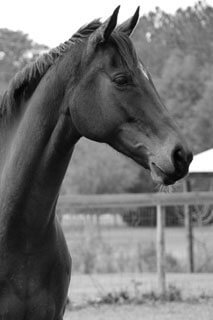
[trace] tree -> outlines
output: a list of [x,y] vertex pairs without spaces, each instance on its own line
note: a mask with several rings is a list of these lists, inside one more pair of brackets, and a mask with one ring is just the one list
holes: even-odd
[[[193,131],[197,138],[198,150],[200,152],[213,147],[213,108],[212,101],[213,103],[213,76],[212,76],[206,84],[204,92],[202,97],[195,106],[196,117],[196,121],[194,121]],[[211,70],[211,75],[213,75],[213,67],[208,69]]]
[[6,29],[0,29],[0,93],[3,93],[7,87],[8,83],[17,71],[21,69],[25,65],[36,58],[41,50],[47,50],[48,47],[44,45],[40,45],[34,42],[28,38],[28,36],[20,31],[13,31]]
[[141,17],[138,25],[133,36],[133,40],[137,48],[138,55],[150,69],[155,77],[160,77],[164,64],[172,52],[178,49],[186,55],[194,55],[199,61],[201,65],[207,62],[212,63],[213,61],[212,47],[213,43],[213,8],[204,2],[199,2],[193,6],[195,7],[189,7],[185,10],[181,9],[177,10],[174,15],[165,13],[159,8]]

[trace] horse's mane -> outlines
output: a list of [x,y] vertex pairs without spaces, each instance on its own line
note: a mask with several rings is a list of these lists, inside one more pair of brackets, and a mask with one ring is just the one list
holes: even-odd
[[50,67],[54,64],[56,60],[68,51],[71,47],[75,43],[83,40],[96,30],[101,24],[100,20],[96,19],[85,26],[81,27],[69,40],[59,45],[59,46],[40,56],[36,61],[29,64],[16,74],[12,79],[7,90],[5,92],[0,100],[0,117],[3,117],[5,115],[10,116],[17,113],[20,105],[20,99],[29,96],[34,91],[41,79],[45,74]]

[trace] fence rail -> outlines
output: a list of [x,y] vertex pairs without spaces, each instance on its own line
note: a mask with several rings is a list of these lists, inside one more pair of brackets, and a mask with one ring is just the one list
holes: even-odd
[[190,192],[186,193],[160,193],[138,194],[129,194],[95,195],[65,195],[59,197],[58,206],[65,206],[69,205],[73,208],[132,208],[137,207],[164,206],[189,205],[206,205],[213,204],[213,192]]
[[[157,231],[156,238],[157,260],[157,271],[159,292],[163,297],[166,293],[166,285],[165,262],[165,234],[164,230],[165,222],[165,207],[168,206],[184,205],[185,213],[185,217],[190,216],[190,210],[188,210],[188,205],[208,205],[213,204],[213,192],[187,192],[183,193],[160,193],[138,194],[128,194],[106,195],[72,195],[60,196],[58,203],[58,207],[68,207],[74,209],[88,209],[94,208],[98,209],[111,208],[128,208],[157,206]],[[193,241],[192,224],[189,224],[186,230],[187,245],[189,249],[188,252],[188,268],[189,272],[193,272],[194,268],[193,263]],[[99,210],[101,214],[103,211]],[[191,219],[187,220],[191,222]],[[89,209],[88,213],[90,213]]]

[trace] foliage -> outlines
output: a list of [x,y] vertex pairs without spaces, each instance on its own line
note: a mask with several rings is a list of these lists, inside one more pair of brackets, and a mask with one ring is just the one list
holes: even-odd
[[8,83],[15,73],[28,63],[33,60],[38,56],[39,52],[43,50],[47,50],[48,47],[44,45],[40,45],[36,43],[29,39],[28,36],[20,31],[13,31],[6,29],[0,29],[0,93],[3,93],[7,87]]
[[[102,304],[108,304],[112,305],[116,304],[120,305],[125,304],[134,304],[155,303],[160,301],[167,302],[183,302],[184,300],[182,296],[181,290],[175,286],[170,284],[167,289],[166,292],[165,296],[161,296],[157,291],[152,291],[145,293],[140,291],[138,284],[135,283],[133,293],[128,288],[115,291],[103,294],[102,294],[95,300],[89,301],[88,305],[89,304],[101,305]],[[193,299],[192,301],[194,302],[197,300]]]
[[204,2],[199,2],[193,7],[189,7],[185,10],[179,9],[174,15],[163,12],[160,8],[156,8],[155,12],[151,12],[147,15],[141,17],[139,24],[134,34],[133,38],[137,48],[139,56],[143,59],[146,65],[151,68],[152,73],[156,76],[161,76],[162,70],[165,63],[168,59],[170,55],[174,50],[178,49],[186,55],[194,55],[198,58],[200,63],[205,64],[208,60],[211,64],[213,60],[212,53],[212,48],[213,36],[212,32],[213,24],[213,8]]

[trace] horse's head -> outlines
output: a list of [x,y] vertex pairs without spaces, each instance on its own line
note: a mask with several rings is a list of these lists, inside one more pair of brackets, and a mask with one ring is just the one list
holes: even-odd
[[189,165],[192,159],[192,155],[178,129],[170,117],[155,88],[150,75],[142,63],[137,57],[133,44],[129,38],[138,20],[139,9],[131,19],[116,28],[118,7],[109,19],[94,31],[84,43],[84,48],[79,65],[79,77],[77,85],[70,95],[69,105],[72,120],[79,134],[93,140],[107,143],[120,152],[128,156],[144,167],[150,170],[154,180],[166,185],[173,183],[187,174]]

